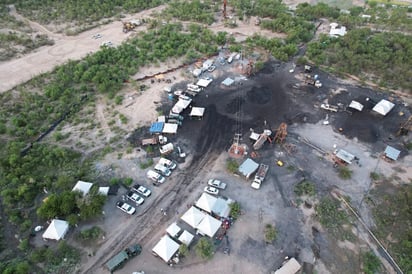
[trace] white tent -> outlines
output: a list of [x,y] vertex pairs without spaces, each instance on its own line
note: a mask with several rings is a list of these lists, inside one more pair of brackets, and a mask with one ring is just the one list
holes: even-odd
[[53,219],[51,223],[43,234],[42,237],[45,239],[58,240],[63,239],[69,228],[69,223],[63,220]]
[[284,264],[281,268],[275,271],[275,274],[294,274],[298,272],[301,268],[301,266],[297,261],[295,258],[291,258],[288,262]]
[[216,233],[220,227],[222,223],[221,221],[216,219],[209,215],[206,215],[197,227],[198,231],[202,234],[206,235],[212,238]]
[[182,234],[180,235],[178,239],[179,241],[187,246],[189,246],[192,241],[194,237],[192,234],[185,230],[184,230]]
[[173,107],[172,110],[173,113],[178,114],[188,107],[190,104],[192,100],[191,99],[189,100],[179,99]]
[[181,228],[175,223],[177,222],[175,222],[170,225],[169,226],[166,230],[166,232],[172,237],[174,237],[180,232]]
[[107,196],[109,191],[110,187],[99,187],[99,191],[98,189],[99,194],[106,196]]
[[349,105],[349,107],[355,109],[359,111],[362,111],[364,107],[362,104],[354,100],[353,99]]
[[169,123],[165,123],[163,128],[162,133],[170,134],[174,134],[176,133],[178,128],[178,124]]
[[79,180],[73,188],[72,191],[80,191],[83,195],[83,196],[88,194],[93,184],[88,182],[81,181]]
[[205,110],[205,108],[201,107],[193,107],[191,111],[190,116],[203,117]]
[[372,110],[379,113],[380,114],[384,116],[386,116],[392,109],[395,105],[391,102],[384,99],[383,99],[377,104],[376,104]]
[[177,243],[167,235],[164,235],[161,239],[152,250],[153,252],[163,259],[166,263],[170,261],[171,258],[175,255],[179,248],[179,244]]
[[197,226],[203,219],[206,215],[206,214],[202,212],[198,209],[192,206],[192,207],[187,210],[181,218],[182,220],[194,228],[198,227]]
[[205,88],[214,80],[210,78],[206,79],[199,79],[197,83],[195,84],[201,87]]
[[217,198],[207,193],[203,192],[199,199],[198,200],[195,205],[199,208],[207,212],[211,213],[214,206],[217,200]]

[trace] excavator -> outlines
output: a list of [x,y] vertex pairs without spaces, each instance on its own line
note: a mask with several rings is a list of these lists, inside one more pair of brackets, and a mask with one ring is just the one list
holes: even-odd
[[137,26],[141,25],[141,21],[139,20],[134,20],[132,21],[122,22],[123,24],[123,31],[124,33],[128,33],[130,31],[134,30]]

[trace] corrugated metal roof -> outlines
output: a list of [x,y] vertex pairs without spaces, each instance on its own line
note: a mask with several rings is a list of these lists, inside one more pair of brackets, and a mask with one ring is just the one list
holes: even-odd
[[401,151],[398,150],[390,146],[387,146],[384,153],[386,157],[395,161],[397,160],[401,152]]
[[355,158],[355,156],[346,151],[342,149],[341,149],[336,153],[336,157],[337,157],[345,162],[349,164],[353,163],[352,162]]

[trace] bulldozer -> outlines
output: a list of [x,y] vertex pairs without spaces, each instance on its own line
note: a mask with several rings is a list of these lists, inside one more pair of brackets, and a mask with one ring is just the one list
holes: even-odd
[[141,24],[140,20],[134,20],[132,21],[122,22],[123,24],[123,31],[124,33],[128,33],[129,31],[133,31],[137,26],[141,25]]

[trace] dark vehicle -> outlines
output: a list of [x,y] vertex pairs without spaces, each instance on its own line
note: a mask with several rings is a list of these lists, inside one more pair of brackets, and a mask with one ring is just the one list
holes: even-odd
[[131,258],[136,256],[140,254],[142,250],[142,248],[139,244],[135,244],[135,245],[129,247],[122,251],[116,255],[105,264],[106,268],[112,273],[116,270],[120,268]]

